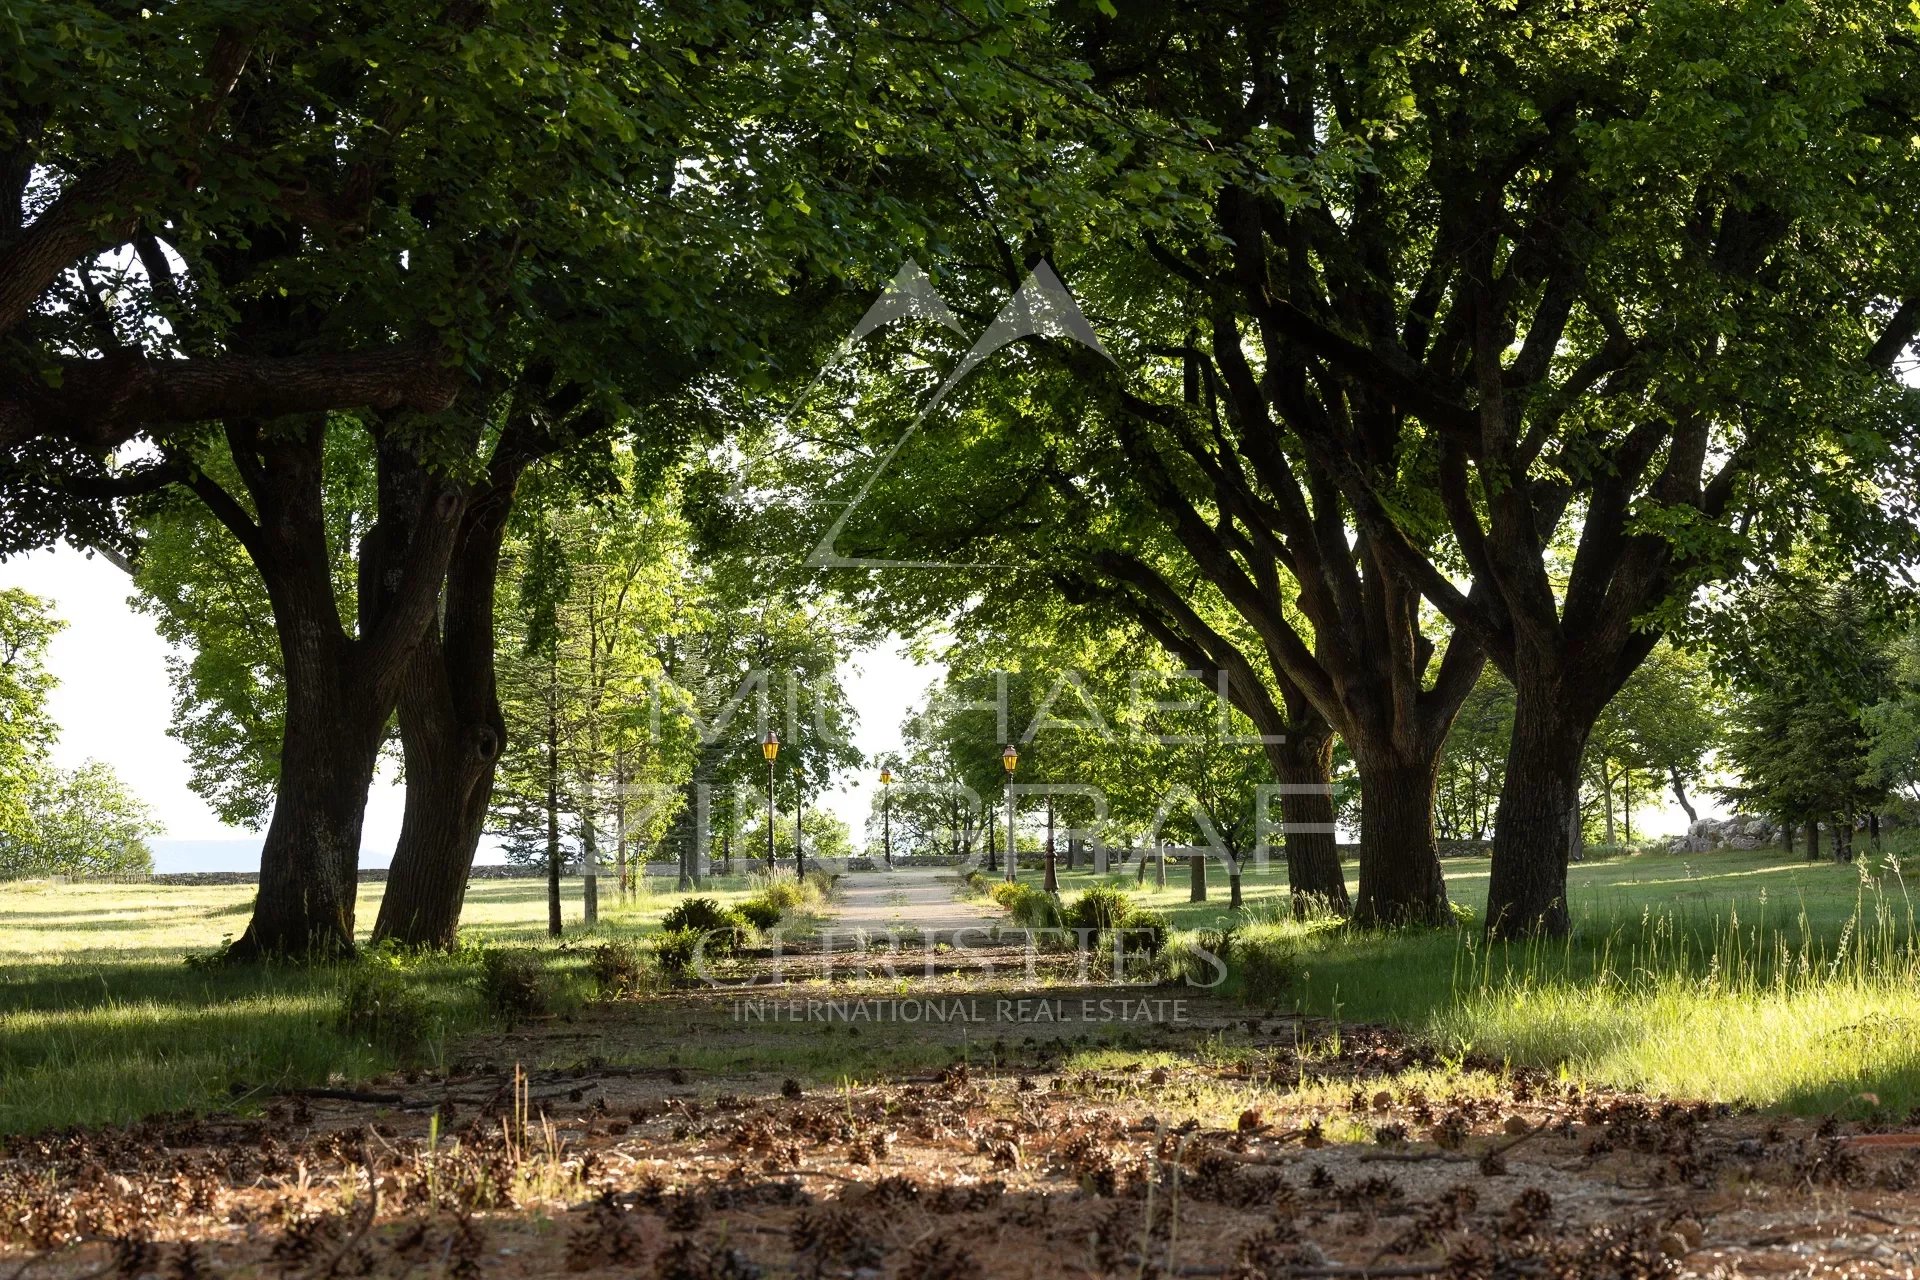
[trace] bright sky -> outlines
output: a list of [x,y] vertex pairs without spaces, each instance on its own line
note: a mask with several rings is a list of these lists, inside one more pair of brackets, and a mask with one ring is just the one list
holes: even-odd
[[[65,546],[0,563],[0,587],[19,587],[54,601],[54,612],[69,625],[51,644],[48,663],[60,682],[49,707],[62,732],[54,751],[55,763],[68,768],[92,757],[108,763],[154,810],[167,832],[154,846],[159,871],[257,868],[258,834],[225,825],[189,787],[184,748],[167,734],[171,713],[171,689],[165,664],[168,648],[148,618],[127,606],[131,586],[123,573],[101,557],[89,558]],[[936,673],[911,661],[898,641],[888,641],[852,661],[843,675],[850,700],[860,719],[855,743],[870,755],[898,747],[901,721],[923,698]],[[403,795],[395,777],[384,773],[370,797],[363,837],[365,865],[385,866],[400,827]],[[837,812],[858,834],[868,811],[875,779],[849,776],[840,789],[815,801]]]

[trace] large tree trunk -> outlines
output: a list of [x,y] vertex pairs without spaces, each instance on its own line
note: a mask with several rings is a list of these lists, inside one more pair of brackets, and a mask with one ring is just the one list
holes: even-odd
[[287,705],[279,790],[262,851],[258,891],[250,924],[226,954],[230,960],[243,961],[269,956],[297,959],[324,959],[353,951],[358,860],[365,805],[376,767],[386,714],[357,696],[350,674],[311,669],[306,662],[290,661],[287,668]]
[[1295,916],[1314,910],[1326,910],[1345,916],[1352,906],[1339,859],[1331,775],[1333,742],[1331,733],[1294,732],[1279,742],[1268,742],[1266,751],[1277,782],[1288,789],[1280,793],[1288,880]]
[[496,768],[506,743],[506,725],[498,702],[494,655],[494,605],[501,547],[522,467],[517,454],[497,450],[486,485],[467,508],[449,566],[441,620],[428,628],[409,665],[397,708],[406,768],[405,813],[373,937],[420,947],[453,947],[472,865],[485,824]]
[[485,826],[495,768],[505,735],[504,723],[467,724],[454,715],[444,688],[445,670],[434,644],[424,645],[416,658],[417,680],[401,698],[400,719],[406,775],[405,811],[394,858],[373,936],[416,947],[451,948],[457,943],[458,925],[477,844]]
[[309,960],[353,951],[358,859],[364,811],[388,717],[397,702],[410,655],[431,618],[463,502],[423,469],[395,466],[402,454],[382,448],[379,466],[379,518],[359,547],[358,635],[347,635],[336,599],[323,510],[325,423],[315,421],[267,429],[256,423],[231,422],[226,433],[258,513],[252,518],[211,481],[197,481],[196,490],[245,547],[260,573],[272,607],[285,675],[287,710],[274,815],[263,843],[259,889],[248,928],[226,953],[233,962],[272,956]]
[[1354,914],[1356,921],[1365,925],[1394,927],[1413,924],[1443,924],[1451,918],[1434,835],[1433,806],[1436,777],[1436,758],[1419,761],[1380,756],[1355,744],[1361,791],[1361,847],[1359,892]]
[[1578,819],[1580,765],[1592,718],[1567,705],[1557,680],[1516,680],[1515,720],[1495,827],[1486,922],[1491,936],[1511,939],[1533,933],[1562,936],[1571,927],[1566,895],[1569,830]]

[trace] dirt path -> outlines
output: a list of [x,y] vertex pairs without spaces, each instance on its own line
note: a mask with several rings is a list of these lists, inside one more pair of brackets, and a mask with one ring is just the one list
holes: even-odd
[[986,930],[1005,920],[1004,914],[990,904],[957,898],[955,873],[947,869],[925,868],[851,873],[840,882],[842,896],[822,933],[832,934],[918,931],[928,941],[941,934],[950,939],[957,930],[981,930],[975,941],[986,941]]

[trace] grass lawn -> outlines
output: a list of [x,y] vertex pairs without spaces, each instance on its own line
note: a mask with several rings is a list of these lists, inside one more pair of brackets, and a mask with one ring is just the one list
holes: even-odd
[[[1151,867],[1142,888],[1132,872],[1114,876],[1185,930],[1236,926],[1238,947],[1279,957],[1283,982],[1243,993],[1260,1004],[1349,1021],[1384,1021],[1415,1031],[1452,1053],[1558,1067],[1569,1076],[1681,1095],[1750,1102],[1793,1112],[1904,1115],[1920,1105],[1920,947],[1916,947],[1914,899],[1920,896],[1920,856],[1894,849],[1849,865],[1806,861],[1778,850],[1640,856],[1576,865],[1569,876],[1574,936],[1551,944],[1487,945],[1476,924],[1440,931],[1361,933],[1288,917],[1282,868],[1247,875],[1242,912],[1229,911],[1225,878],[1215,873],[1205,903],[1191,903],[1187,868],[1169,865],[1167,888],[1158,890]],[[1483,858],[1447,862],[1449,895],[1478,919],[1484,907],[1488,865]],[[1061,875],[1063,898],[1097,879],[1085,872]],[[1039,869],[1023,867],[1022,879],[1039,883]]]
[[[109,1122],[287,1087],[357,1079],[394,1065],[395,1054],[342,1029],[338,1015],[349,966],[227,968],[184,963],[186,956],[210,952],[246,925],[254,892],[253,886],[85,885],[15,882],[0,889],[0,1133],[32,1131],[54,1125]],[[427,1003],[434,1032],[418,1052],[435,1066],[484,1018],[470,957],[425,959],[408,966],[407,979]],[[462,937],[483,944],[547,945],[544,880],[481,880],[468,888]],[[677,896],[657,892],[621,908],[603,891],[599,935],[652,933]],[[574,879],[565,885],[569,944],[598,936],[578,928],[580,884]],[[362,885],[356,914],[364,935],[377,915],[383,884]],[[732,903],[749,895],[745,878],[717,881],[707,895]],[[549,958],[562,979],[585,963],[579,953]]]
[[[1114,876],[1185,931],[1234,927],[1236,952],[1273,962],[1238,966],[1230,985],[1256,1006],[1332,1018],[1339,1023],[1389,1022],[1428,1038],[1450,1056],[1547,1065],[1587,1080],[1811,1113],[1894,1114],[1920,1106],[1920,972],[1902,860],[1881,855],[1852,866],[1807,862],[1772,851],[1644,856],[1575,866],[1571,878],[1575,936],[1557,944],[1487,946],[1477,928],[1358,934],[1326,921],[1291,920],[1280,869],[1248,874],[1243,911],[1229,912],[1224,877],[1213,877],[1211,901],[1190,904],[1185,867],[1171,867],[1165,890],[1128,872]],[[245,925],[252,887],[10,885],[0,895],[0,1134],[128,1119],[291,1087],[359,1080],[399,1065],[401,1054],[341,1025],[342,997],[363,966],[226,968],[183,963]],[[652,933],[678,896],[660,891],[624,908],[605,899],[598,931],[572,929],[559,947],[546,941],[543,882],[481,880],[470,887],[463,932],[471,943],[535,946],[562,1001],[586,998],[586,945],[600,938]],[[405,1057],[443,1067],[490,1021],[478,988],[479,963],[471,953],[406,962],[404,979],[428,1009],[431,1033]],[[1452,899],[1479,914],[1488,864],[1461,859],[1446,866]],[[685,1038],[664,1047],[688,1063],[726,1047]],[[735,877],[707,891],[726,902],[747,897],[751,886]],[[382,885],[363,887],[358,918],[373,921]],[[1066,898],[1096,879],[1083,871],[1061,875]],[[578,921],[578,884],[568,882],[568,921]]]

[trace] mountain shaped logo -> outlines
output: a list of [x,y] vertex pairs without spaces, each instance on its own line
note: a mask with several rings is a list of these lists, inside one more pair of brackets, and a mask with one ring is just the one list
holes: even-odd
[[[1002,348],[1027,337],[1076,341],[1115,363],[1072,296],[1047,262],[1041,259],[911,423],[891,445],[803,563],[815,568],[1003,568],[983,562],[909,561],[841,555],[836,546],[847,523],[895,457],[959,384]],[[962,328],[924,270],[909,258],[840,346],[836,359],[846,357],[864,337],[890,324],[913,319],[928,320],[965,335]]]

